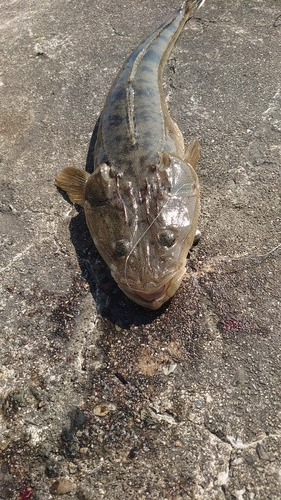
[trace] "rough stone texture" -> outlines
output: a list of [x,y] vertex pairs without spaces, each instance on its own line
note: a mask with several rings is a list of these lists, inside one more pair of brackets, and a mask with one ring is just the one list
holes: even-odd
[[278,500],[281,495],[281,420],[280,277],[280,203],[278,187],[281,141],[281,97],[280,78],[281,0],[209,0],[183,32],[167,66],[164,80],[172,115],[184,133],[187,144],[197,135],[203,147],[198,170],[202,191],[201,240],[188,259],[186,280],[170,303],[155,314],[133,304],[118,290],[92,244],[85,225],[83,213],[75,211],[54,187],[54,175],[67,164],[91,167],[95,125],[114,76],[131,50],[178,7],[177,1],[143,2],[51,0],[7,1],[0,2],[1,113],[0,120],[1,329],[0,334],[0,499],[50,500],[67,488],[64,498],[81,500],[116,499]]

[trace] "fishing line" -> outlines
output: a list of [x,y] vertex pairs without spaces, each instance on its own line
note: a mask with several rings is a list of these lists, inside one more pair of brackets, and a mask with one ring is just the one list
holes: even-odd
[[161,209],[160,211],[147,228],[139,238],[133,246],[126,259],[125,264],[125,269],[124,269],[126,285],[132,290],[134,290],[133,289],[128,282],[127,277],[127,273],[128,261],[132,254],[135,249],[140,242],[151,228],[155,222],[159,217],[164,209],[166,208],[169,203],[173,201],[174,197],[179,193],[178,192],[190,184],[187,183],[182,186],[178,188],[176,192],[174,193],[172,198],[168,199],[167,201]]

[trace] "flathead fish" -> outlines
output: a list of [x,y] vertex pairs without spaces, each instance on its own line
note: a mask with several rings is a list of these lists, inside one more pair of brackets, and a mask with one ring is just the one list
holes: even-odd
[[165,63],[185,23],[202,4],[205,0],[186,0],[178,12],[165,22],[135,50],[125,63],[112,86],[101,114],[94,154],[94,172],[90,174],[83,170],[67,166],[56,177],[56,186],[66,191],[72,202],[83,206],[88,227],[93,240],[99,252],[109,267],[112,275],[120,288],[131,300],[147,308],[156,309],[175,294],[185,274],[186,258],[195,238],[199,212],[199,184],[195,168],[199,154],[199,144],[196,138],[185,151],[183,137],[177,125],[170,116],[163,93],[162,76]]

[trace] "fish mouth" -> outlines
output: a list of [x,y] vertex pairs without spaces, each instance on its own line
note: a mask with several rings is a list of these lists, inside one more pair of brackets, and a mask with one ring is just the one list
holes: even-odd
[[149,309],[155,310],[159,309],[162,305],[174,295],[178,289],[185,274],[186,271],[185,266],[181,269],[167,281],[161,286],[153,291],[149,292],[145,292],[141,290],[131,287],[122,283],[118,283],[119,288],[133,301],[138,304]]
[[148,293],[136,290],[133,290],[134,293],[146,301],[151,302],[160,298],[165,292],[169,284],[169,282],[167,283],[157,290],[151,293]]

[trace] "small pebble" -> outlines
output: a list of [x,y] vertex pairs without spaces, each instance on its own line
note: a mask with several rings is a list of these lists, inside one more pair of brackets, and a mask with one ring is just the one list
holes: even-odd
[[106,416],[110,411],[112,411],[116,410],[116,406],[112,404],[101,404],[97,406],[96,406],[93,411],[94,415],[104,417],[102,416]]
[[163,367],[163,371],[166,376],[167,376],[175,371],[176,367],[177,367],[177,363],[171,363],[168,365]]
[[68,465],[69,471],[70,474],[75,474],[77,471],[77,465],[71,462],[70,461]]
[[74,483],[71,481],[67,479],[62,479],[53,483],[50,489],[50,492],[55,495],[63,495],[67,493],[69,493],[75,490],[76,487]]
[[189,413],[187,417],[189,421],[192,421],[190,422],[194,421],[195,417],[195,414],[193,413]]
[[195,402],[195,407],[199,409],[201,409],[203,405],[202,406],[202,402],[198,401]]
[[31,438],[31,436],[30,432],[26,432],[23,437],[24,442],[28,442]]

